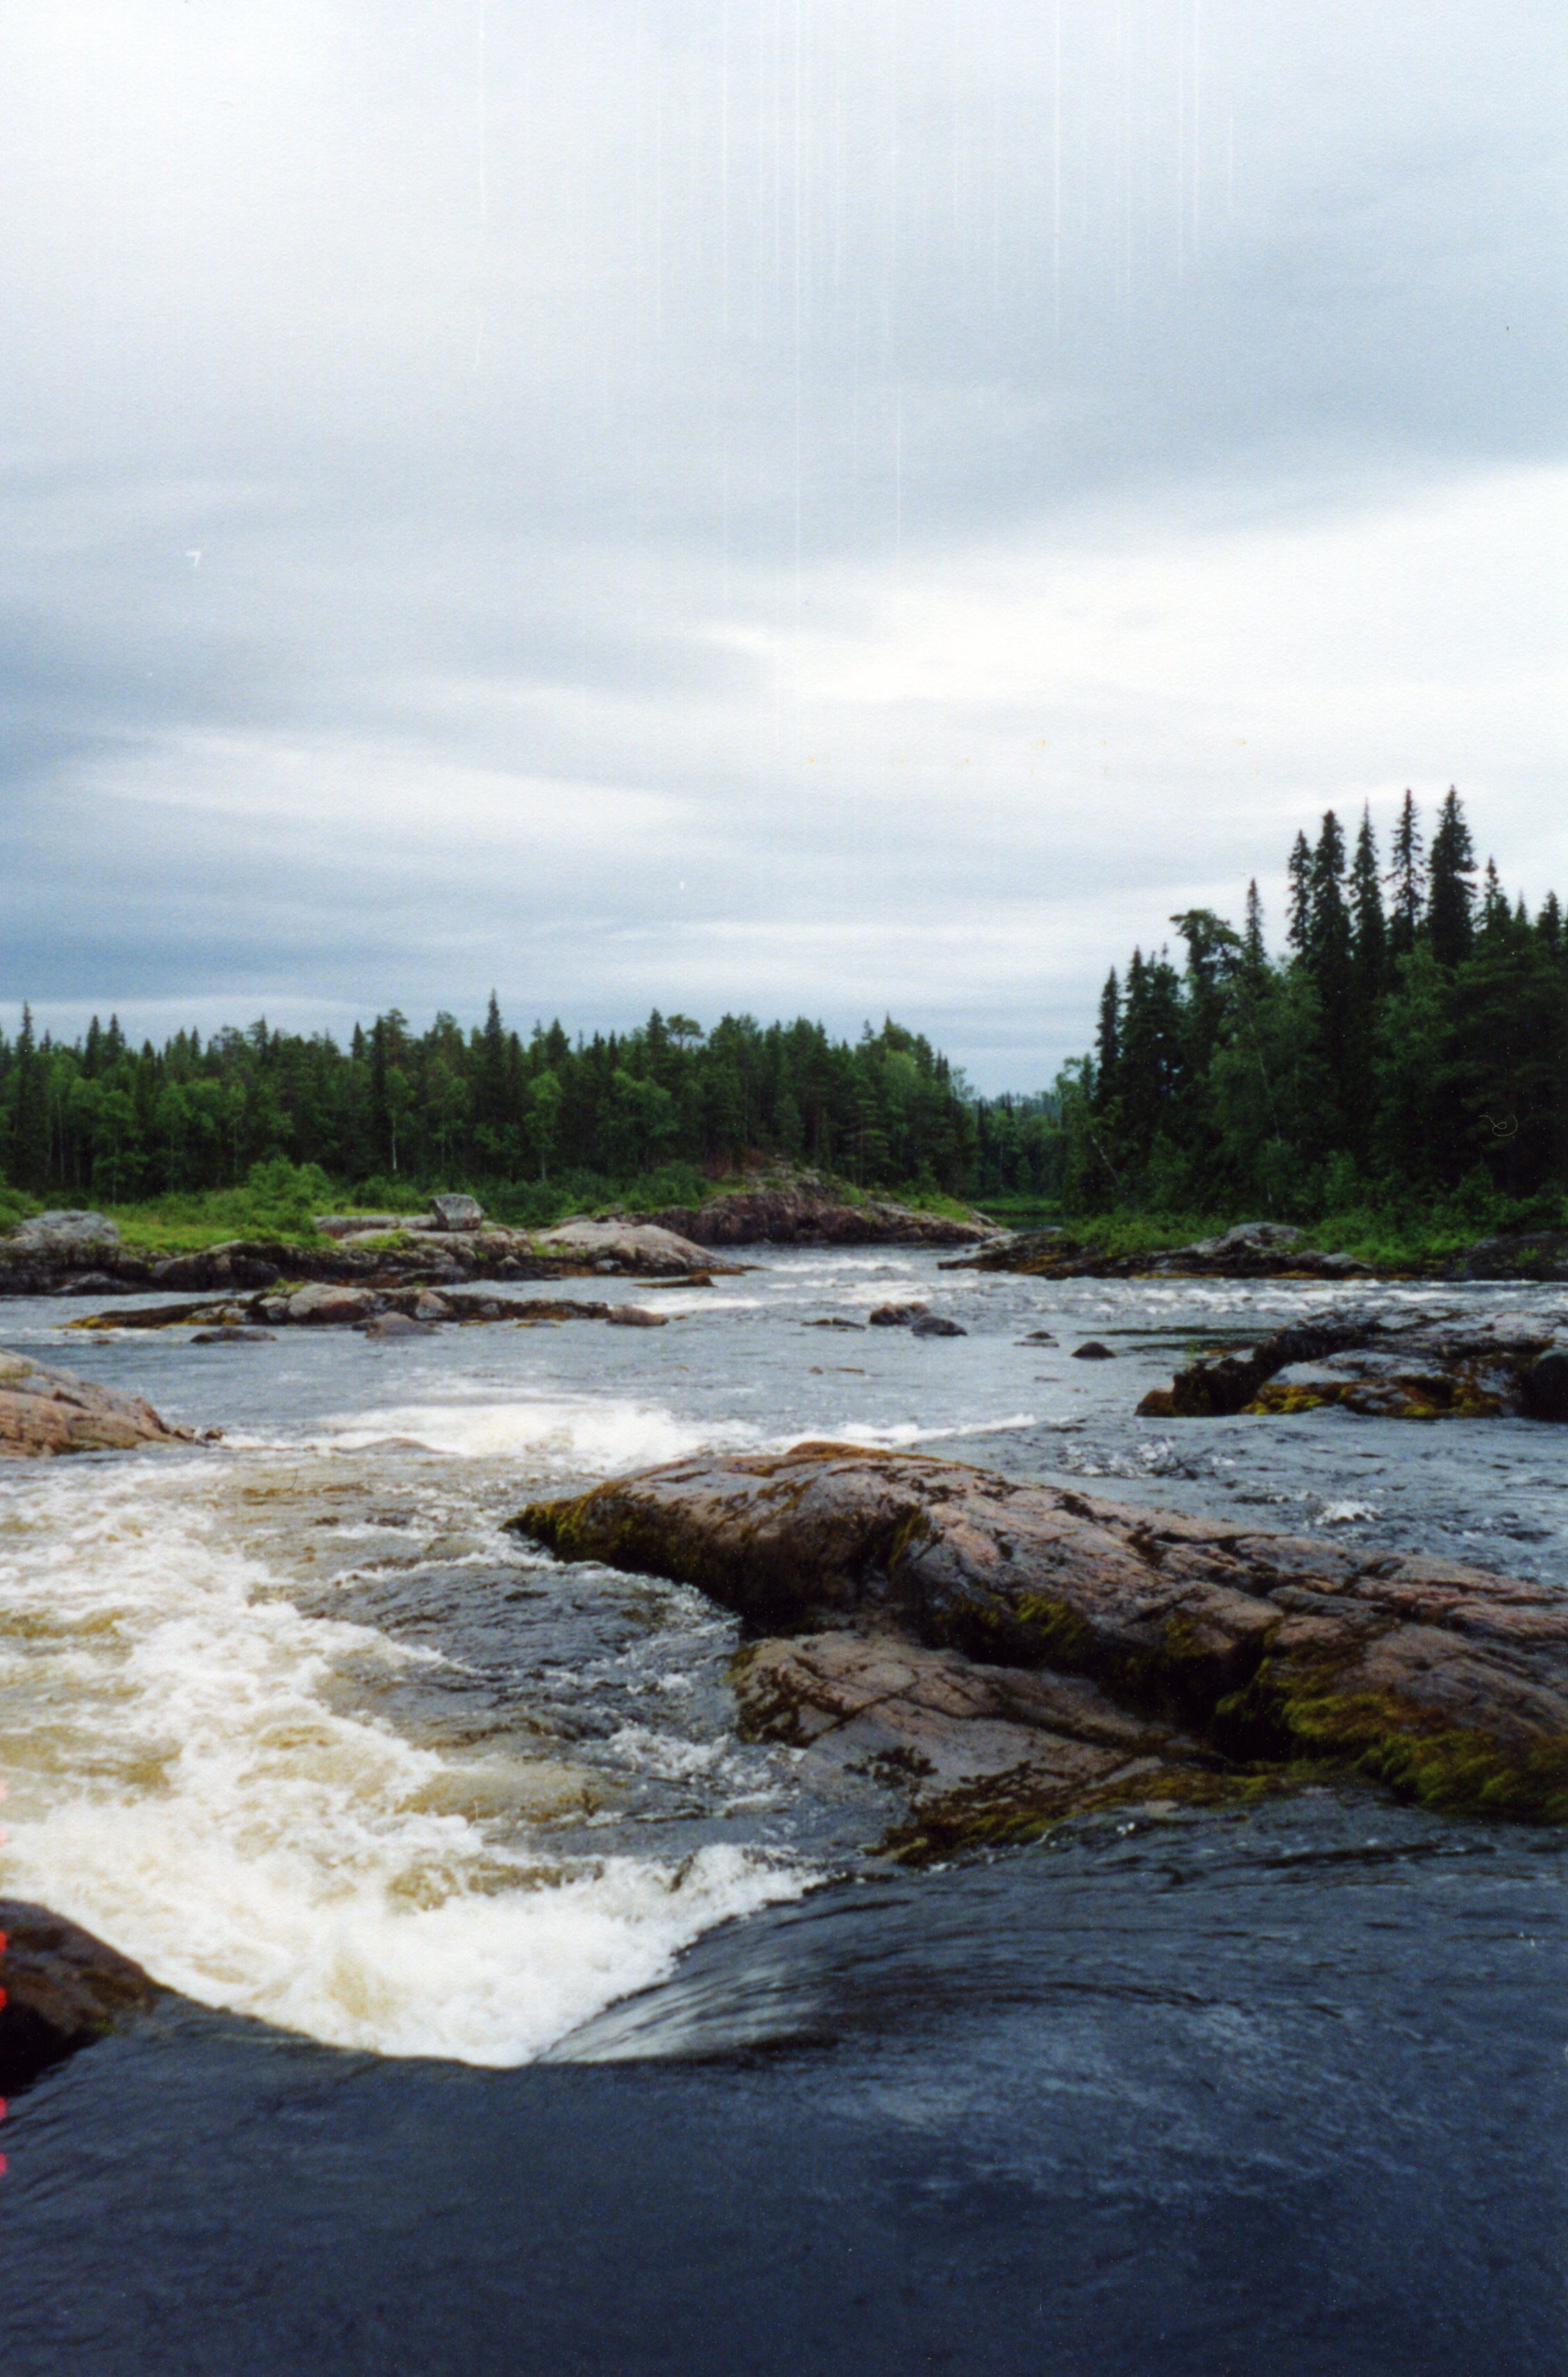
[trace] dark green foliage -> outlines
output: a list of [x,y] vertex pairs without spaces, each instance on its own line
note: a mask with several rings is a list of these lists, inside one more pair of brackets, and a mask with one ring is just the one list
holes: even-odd
[[1329,811],[1313,848],[1299,834],[1289,860],[1289,954],[1276,966],[1266,954],[1254,885],[1240,937],[1209,910],[1173,918],[1188,947],[1184,977],[1134,951],[1119,1009],[1113,974],[1102,1002],[1097,1058],[1069,1066],[1059,1080],[1047,1150],[1051,1184],[1067,1212],[1253,1212],[1299,1220],[1421,1204],[1478,1227],[1554,1224],[1568,1179],[1568,938],[1553,894],[1532,925],[1489,868],[1477,914],[1472,842],[1455,791],[1444,799],[1425,871],[1415,805],[1408,794],[1395,832],[1391,914],[1385,916],[1375,836],[1365,814],[1347,870],[1344,835]]
[[[420,1035],[396,1009],[354,1030],[346,1052],[329,1036],[290,1037],[259,1021],[245,1032],[180,1033],[162,1049],[129,1050],[114,1018],[74,1046],[36,1041],[30,1011],[14,1044],[0,1038],[0,1136],[6,1178],[28,1194],[114,1204],[238,1188],[271,1159],[319,1168],[318,1205],[329,1180],[365,1184],[369,1204],[417,1205],[433,1187],[482,1182],[492,1205],[517,1207],[519,1219],[554,1219],[574,1182],[584,1203],[601,1201],[610,1187],[662,1177],[665,1202],[694,1203],[712,1177],[737,1170],[750,1152],[808,1159],[869,1188],[909,1183],[949,1195],[966,1188],[976,1140],[976,1115],[964,1082],[925,1039],[889,1021],[851,1046],[804,1018],[787,1026],[727,1015],[706,1034],[690,1018],[652,1016],[642,1029],[571,1044],[558,1021],[523,1040],[506,1027],[494,995],[482,1028],[467,1033],[445,1011]],[[992,1126],[989,1143],[1030,1141],[1020,1117]],[[1037,1184],[1020,1153],[1010,1167],[1026,1192]]]
[[1388,878],[1391,893],[1388,932],[1389,953],[1394,958],[1407,956],[1416,945],[1425,904],[1425,875],[1418,811],[1411,791],[1406,790],[1393,842],[1393,866]]
[[1474,938],[1474,890],[1467,878],[1474,871],[1473,847],[1455,789],[1451,787],[1443,801],[1430,855],[1426,931],[1438,963],[1449,967],[1459,965],[1470,953]]

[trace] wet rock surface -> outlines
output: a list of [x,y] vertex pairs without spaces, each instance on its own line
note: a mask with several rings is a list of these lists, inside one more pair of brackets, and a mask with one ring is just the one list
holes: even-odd
[[1375,1312],[1354,1313],[1273,1332],[1250,1351],[1198,1359],[1177,1374],[1169,1390],[1153,1390],[1138,1405],[1147,1417],[1215,1417],[1238,1414],[1292,1415],[1334,1405],[1367,1416],[1406,1418],[1524,1416],[1549,1421],[1568,1419],[1568,1302],[1497,1314],[1448,1317],[1393,1330]]
[[162,1994],[141,1967],[89,1931],[40,1905],[0,1898],[0,1984],[5,1990],[0,2011],[0,2096],[18,2092],[46,2070],[93,2042],[125,2028],[150,2011]]
[[60,1454],[128,1449],[145,1443],[170,1443],[192,1440],[190,1431],[167,1426],[146,1401],[40,1364],[24,1356],[0,1355],[0,1458],[48,1457]]
[[976,1663],[955,1650],[935,1650],[898,1637],[832,1632],[754,1643],[739,1653],[732,1671],[744,1737],[803,1747],[809,1752],[803,1776],[820,1788],[831,1772],[864,1775],[907,1789],[912,1820],[894,1844],[907,1855],[1037,1830],[1042,1820],[1128,1800],[1198,1797],[1218,1762],[1174,1727],[1131,1714],[1083,1678]]
[[1179,1728],[1242,1787],[1267,1786],[1294,1763],[1330,1760],[1439,1809],[1568,1822],[1568,1607],[1550,1589],[1439,1560],[1361,1553],[1339,1544],[1255,1532],[1234,1523],[1107,1502],[945,1461],[808,1443],[782,1455],[679,1462],[612,1482],[575,1499],[531,1504],[510,1524],[558,1554],[697,1585],[762,1632],[844,1630],[960,1653],[987,1671],[1016,1668],[1087,1680],[1128,1718]]

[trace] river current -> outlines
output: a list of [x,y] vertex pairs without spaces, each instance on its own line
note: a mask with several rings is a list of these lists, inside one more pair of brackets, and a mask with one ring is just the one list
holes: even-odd
[[[1568,1587],[1568,1467],[1562,1431],[1517,1421],[1395,1423],[1328,1411],[1286,1419],[1141,1422],[1134,1405],[1191,1353],[1371,1296],[1391,1321],[1527,1300],[1506,1287],[1046,1282],[942,1270],[925,1250],[758,1251],[748,1272],[701,1287],[629,1289],[667,1328],[483,1324],[401,1341],[293,1329],[270,1343],[195,1347],[187,1332],[76,1332],[72,1302],[8,1303],[3,1342],[126,1390],[221,1441],[176,1452],[13,1465],[0,1474],[0,1768],[8,1785],[0,1886],[85,1922],[196,2005],[158,2046],[118,2042],[48,2076],[12,2108],[0,2214],[56,2266],[112,2203],[160,2349],[148,2359],[102,2304],[59,2359],[56,2302],[24,2293],[14,2366],[225,2369],[234,2331],[202,2292],[159,2306],[154,2266],[209,2221],[216,2270],[243,2221],[264,2240],[289,2189],[240,2187],[220,2105],[313,2103],[324,2072],[341,2075],[334,2139],[296,2129],[290,2202],[320,2200],[354,2134],[380,2168],[399,2123],[424,2122],[411,2225],[477,2183],[426,2150],[533,2128],[537,2167],[622,2183],[631,2090],[658,2120],[755,2135],[759,2204],[796,2157],[796,2193],[777,2216],[809,2230],[823,2192],[800,2166],[800,2091],[825,2090],[809,2132],[848,2121],[866,2165],[823,2248],[830,2265],[860,2220],[997,2205],[980,2328],[957,2275],[924,2306],[891,2280],[875,2350],[828,2340],[792,2364],[769,2357],[769,2321],[794,2317],[786,2271],[707,2342],[661,2323],[685,2285],[654,2252],[635,2332],[597,2331],[575,2295],[523,2349],[509,2295],[478,2316],[489,2260],[420,2281],[449,2323],[389,2346],[366,2306],[385,2275],[318,2280],[340,2322],[323,2358],[305,2308],[247,2365],[381,2369],[1104,2368],[1470,2371],[1560,2366],[1567,1946],[1557,1838],[1452,1824],[1334,1789],[1255,1815],[1080,1823],[1034,1848],[928,1876],[891,1873],[868,1849],[893,1810],[870,1782],[819,1797],[791,1750],[738,1741],[724,1678],[737,1628],[693,1591],[534,1555],[501,1528],[524,1500],[701,1448],[772,1449],[809,1437],[923,1449],[1102,1493],[1451,1557]],[[1213,2264],[1215,2189],[1250,2222],[1308,2187],[1315,2254],[1341,2270],[1354,2205],[1397,2207],[1388,2251],[1433,2247],[1430,2276],[1388,2281],[1396,2329],[1315,2330],[1298,2303],[1264,2363],[1253,2244]],[[170,2179],[150,2244],[108,2175],[127,2119],[150,2125]],[[1052,2257],[1089,2221],[1068,2278],[998,2258],[1020,2198],[1054,2204]],[[965,1327],[952,1340],[863,1327],[871,1307],[917,1297]],[[1478,2171],[1463,2249],[1431,2190],[1457,2156]],[[679,2238],[706,2235],[712,2154],[683,2163]],[[289,2221],[269,2251],[274,2292],[314,2304]],[[1143,2300],[1151,2218],[1179,2265]],[[1400,2283],[1421,2309],[1421,2350],[1397,2333]],[[738,2282],[707,2253],[704,2301]],[[1071,1358],[1093,1337],[1115,1361]]]

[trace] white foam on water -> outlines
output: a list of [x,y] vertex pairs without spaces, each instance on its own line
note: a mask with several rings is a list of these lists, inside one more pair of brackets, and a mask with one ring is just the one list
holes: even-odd
[[608,1474],[681,1458],[700,1449],[746,1450],[762,1443],[760,1432],[739,1422],[699,1424],[679,1419],[664,1407],[630,1402],[559,1396],[509,1401],[461,1400],[379,1407],[335,1417],[315,1445],[320,1450],[355,1451],[388,1439],[412,1440],[436,1452],[462,1458],[523,1457],[536,1469]]
[[677,1950],[712,1924],[808,1887],[810,1874],[741,1848],[709,1845],[681,1863],[619,1857],[546,1872],[489,1846],[483,1826],[438,1808],[458,1770],[376,1721],[334,1707],[326,1686],[344,1653],[399,1664],[410,1655],[376,1630],[304,1616],[286,1596],[288,1583],[234,1542],[233,1493],[245,1463],[131,1463],[54,1466],[0,1482],[0,1762],[9,1785],[0,1886],[80,1920],[186,1994],[349,2047],[503,2065],[529,2060],[607,2004],[663,1976]]
[[896,1450],[922,1442],[978,1438],[1033,1427],[1040,1424],[1035,1414],[1018,1414],[983,1422],[926,1427],[913,1421],[879,1427],[851,1421],[832,1428],[832,1441],[855,1444],[876,1450]]

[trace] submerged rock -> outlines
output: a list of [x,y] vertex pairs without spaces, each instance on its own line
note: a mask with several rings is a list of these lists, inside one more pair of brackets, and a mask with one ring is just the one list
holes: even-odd
[[1099,1361],[1116,1358],[1113,1351],[1100,1341],[1091,1340],[1073,1349],[1071,1357],[1075,1359]]
[[145,1401],[18,1356],[0,1356],[0,1456],[32,1457],[130,1448],[144,1443],[189,1442],[195,1440],[191,1431],[168,1426]]
[[761,1630],[889,1630],[979,1662],[1088,1678],[1122,1711],[1188,1732],[1239,1775],[1258,1765],[1331,1758],[1441,1810],[1568,1822],[1568,1605],[1547,1589],[1437,1561],[1391,1555],[1360,1557],[1342,1545],[1259,1534],[1229,1523],[1099,1501],[947,1461],[808,1442],[783,1455],[688,1460],[610,1482],[578,1499],[529,1505],[510,1525],[568,1559],[588,1559],[696,1585]]
[[882,1305],[871,1310],[868,1315],[868,1324],[873,1327],[906,1327],[929,1314],[929,1307],[922,1301],[902,1303],[892,1302]]
[[913,1337],[965,1337],[969,1332],[961,1325],[949,1318],[927,1312],[915,1320],[910,1325],[910,1332]]
[[34,1904],[0,1898],[0,1979],[5,1990],[0,2009],[0,2095],[17,2092],[54,2064],[148,2013],[163,1993],[141,1967],[84,1929]]

